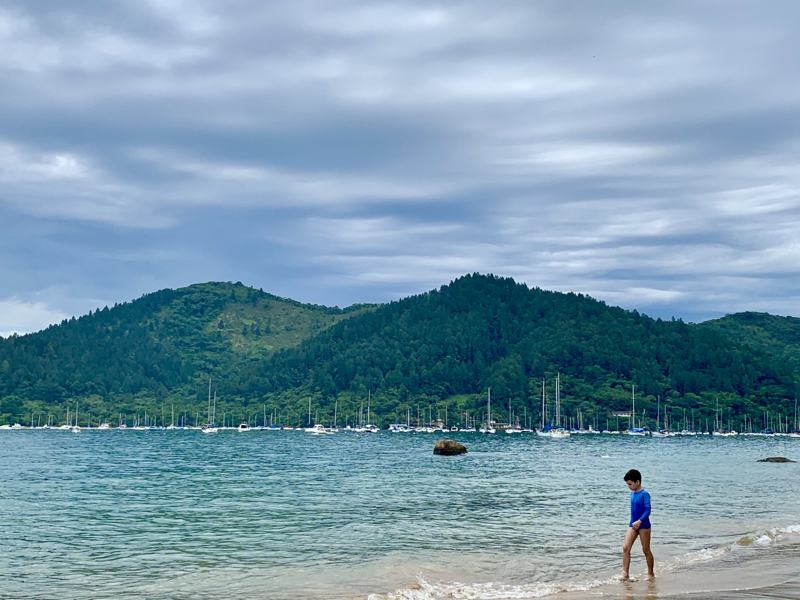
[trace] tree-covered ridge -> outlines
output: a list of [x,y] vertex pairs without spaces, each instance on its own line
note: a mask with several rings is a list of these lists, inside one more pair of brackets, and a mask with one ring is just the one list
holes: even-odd
[[629,409],[632,384],[637,388],[637,410],[654,422],[657,396],[671,416],[687,411],[707,420],[718,404],[728,418],[761,420],[764,410],[785,417],[798,390],[798,319],[742,314],[698,325],[655,319],[583,296],[531,289],[508,278],[475,274],[464,276],[439,289],[377,307],[359,306],[344,310],[298,304],[237,284],[204,284],[150,294],[134,302],[99,311],[32,335],[0,341],[0,420],[30,420],[36,412],[65,411],[67,403],[78,401],[98,419],[164,411],[165,405],[197,421],[205,408],[209,375],[220,393],[218,414],[261,420],[265,415],[294,424],[306,421],[309,398],[320,420],[330,421],[336,405],[340,419],[353,422],[371,392],[371,407],[380,422],[400,420],[419,413],[480,416],[490,386],[499,420],[528,416],[538,422],[542,379],[547,378],[552,402],[552,380],[561,373],[563,413],[603,426],[610,413]]
[[386,305],[367,315],[338,324],[293,349],[277,354],[257,371],[248,372],[240,384],[249,391],[303,389],[330,398],[342,390],[374,390],[392,399],[380,405],[391,418],[400,418],[415,406],[414,397],[441,399],[455,397],[468,398],[452,408],[478,410],[489,386],[500,405],[536,413],[542,378],[562,374],[566,411],[582,406],[584,414],[629,408],[632,383],[641,391],[641,407],[648,410],[658,396],[677,406],[708,404],[710,397],[722,397],[723,407],[756,413],[761,405],[793,397],[798,383],[790,366],[767,349],[734,342],[724,332],[675,321],[665,321],[613,307],[585,296],[530,289],[507,278],[469,274],[438,290]]
[[299,344],[304,339],[339,321],[370,307],[352,307],[346,310],[304,304],[265,293],[240,284],[206,283],[175,290],[164,290],[142,296],[137,300],[99,309],[79,318],[71,318],[35,334],[11,337],[0,342],[0,415],[17,414],[25,400],[48,404],[60,404],[68,400],[91,397],[103,399],[102,404],[114,404],[113,398],[143,395],[152,399],[163,398],[180,390],[184,395],[197,387],[202,379],[233,368],[245,357],[261,356]]
[[788,316],[777,316],[766,313],[750,312],[742,312],[702,323],[701,328],[713,329],[720,332],[730,339],[737,340],[739,344],[765,352],[779,355],[796,369],[800,369],[800,318]]

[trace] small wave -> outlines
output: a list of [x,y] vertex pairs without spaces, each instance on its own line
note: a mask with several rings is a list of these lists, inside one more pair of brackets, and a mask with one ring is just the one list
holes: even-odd
[[522,585],[513,585],[497,583],[485,583],[467,584],[455,582],[432,584],[420,576],[417,581],[417,586],[413,588],[397,590],[386,595],[370,595],[367,600],[521,600],[541,598],[564,592],[587,591],[600,586],[611,584],[620,579],[612,578],[605,580],[596,580],[580,583],[547,583],[541,582]]
[[777,541],[800,535],[800,524],[796,524],[780,528],[775,528],[764,531],[757,532],[741,537],[735,544],[739,546],[768,546]]

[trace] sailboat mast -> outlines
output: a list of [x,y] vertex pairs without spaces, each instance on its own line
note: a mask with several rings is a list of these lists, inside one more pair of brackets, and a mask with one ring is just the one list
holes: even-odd
[[556,388],[556,427],[560,427],[561,423],[560,422],[560,373],[557,373]]
[[546,379],[547,378],[543,377],[542,384],[542,401],[541,422],[541,426],[542,430],[544,430],[546,418],[546,403],[545,399],[546,387]]
[[491,420],[491,389],[489,386],[487,396],[487,428],[486,426],[487,432],[490,428]]
[[632,384],[632,398],[631,421],[631,426],[630,424],[631,429],[635,429],[635,384]]
[[211,418],[211,390],[212,380],[210,376],[209,378],[208,395],[208,404],[207,411],[208,421],[210,425],[212,421]]
[[657,415],[656,430],[657,432],[660,428],[660,395],[657,395]]

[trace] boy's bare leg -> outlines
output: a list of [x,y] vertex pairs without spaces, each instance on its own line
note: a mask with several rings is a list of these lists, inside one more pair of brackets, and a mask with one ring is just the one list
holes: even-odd
[[639,533],[640,532],[632,528],[629,528],[626,533],[623,545],[623,579],[629,579],[629,572],[631,557],[631,549]]
[[643,552],[646,558],[649,577],[654,577],[654,558],[650,549],[651,533],[651,529],[642,529],[639,531],[640,535],[640,540]]

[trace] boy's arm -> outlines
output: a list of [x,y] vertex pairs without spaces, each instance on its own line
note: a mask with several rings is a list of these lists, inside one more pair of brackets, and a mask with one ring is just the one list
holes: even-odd
[[644,508],[644,512],[640,516],[638,520],[643,521],[648,518],[651,512],[651,506],[650,497],[649,493],[645,491],[643,500]]

